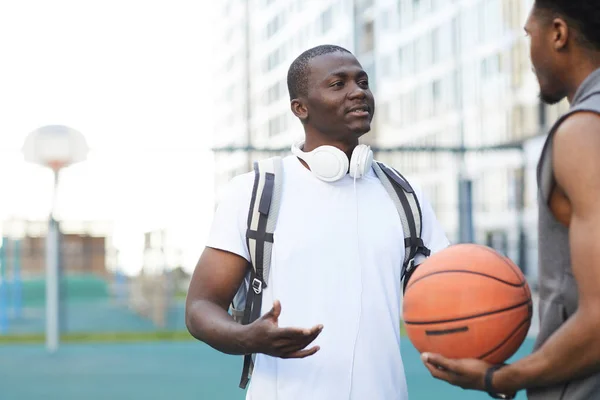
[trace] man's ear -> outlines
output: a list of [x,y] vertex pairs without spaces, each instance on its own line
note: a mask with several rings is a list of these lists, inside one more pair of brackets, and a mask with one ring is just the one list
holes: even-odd
[[553,45],[555,50],[559,51],[564,49],[567,45],[569,37],[572,33],[566,21],[561,18],[556,18],[552,21],[552,25]]
[[305,122],[308,118],[308,109],[305,104],[301,99],[293,99],[291,102],[291,109],[295,116],[299,118],[302,122]]

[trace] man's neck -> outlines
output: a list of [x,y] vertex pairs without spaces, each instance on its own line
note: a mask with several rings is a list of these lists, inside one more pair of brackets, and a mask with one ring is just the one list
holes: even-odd
[[329,140],[319,137],[315,137],[311,135],[306,135],[305,141],[303,149],[304,152],[309,152],[321,146],[327,145],[335,147],[339,149],[345,153],[348,157],[350,159],[353,151],[358,144],[358,139],[342,141],[335,141]]

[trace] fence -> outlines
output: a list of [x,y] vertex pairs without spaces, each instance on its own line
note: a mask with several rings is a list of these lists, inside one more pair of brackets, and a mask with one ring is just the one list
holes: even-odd
[[[63,340],[109,339],[133,337],[137,338],[172,335],[187,336],[184,319],[184,297],[189,277],[181,268],[157,270],[142,268],[140,275],[128,276],[116,267],[109,235],[93,235],[87,232],[62,232],[60,236],[59,279],[59,330]],[[45,232],[38,232],[37,236],[26,234],[17,239],[4,235],[0,249],[0,341],[42,341],[45,333],[46,322]]]

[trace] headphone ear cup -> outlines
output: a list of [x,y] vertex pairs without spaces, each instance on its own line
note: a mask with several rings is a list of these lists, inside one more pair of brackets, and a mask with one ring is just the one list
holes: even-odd
[[337,181],[347,174],[349,166],[349,162],[347,156],[340,150],[332,146],[325,145],[319,147],[311,152],[309,166],[312,172],[320,179],[326,182],[332,182]]
[[353,151],[350,163],[350,168],[349,172],[352,177],[358,179],[363,177],[371,167],[373,159],[373,154],[369,146],[365,145],[357,145]]

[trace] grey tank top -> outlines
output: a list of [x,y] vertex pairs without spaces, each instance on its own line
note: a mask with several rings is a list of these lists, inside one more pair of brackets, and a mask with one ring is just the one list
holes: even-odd
[[[539,160],[537,173],[538,183],[538,206],[539,274],[540,302],[539,307],[540,331],[535,344],[535,350],[542,346],[549,337],[578,309],[578,294],[576,281],[572,273],[568,233],[568,228],[557,221],[550,210],[548,202],[555,183],[552,165],[552,138],[558,127],[568,116],[581,111],[590,111],[600,114],[600,69],[598,69],[583,82],[572,101],[570,110],[559,119],[550,131]],[[575,380],[551,387],[528,390],[528,399],[533,400],[569,400],[600,399],[600,374],[596,374],[585,379]]]

